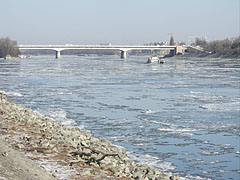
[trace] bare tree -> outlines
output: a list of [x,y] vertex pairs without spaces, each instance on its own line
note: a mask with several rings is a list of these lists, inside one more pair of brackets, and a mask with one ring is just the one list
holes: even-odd
[[0,41],[0,57],[7,57],[5,56],[9,55],[13,57],[17,57],[20,53],[19,48],[17,46],[17,41],[15,41],[11,40],[8,36],[7,38],[1,38]]
[[201,37],[197,37],[196,39],[195,37],[195,43],[194,44],[195,46],[199,46],[203,48],[206,48],[208,44],[205,38]]

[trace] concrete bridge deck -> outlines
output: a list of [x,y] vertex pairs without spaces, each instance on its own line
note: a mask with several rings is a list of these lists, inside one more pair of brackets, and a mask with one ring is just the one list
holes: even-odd
[[181,50],[182,54],[184,51],[182,46],[156,46],[136,45],[18,45],[18,48],[21,50],[36,50],[41,49],[48,50],[52,50],[56,51],[56,58],[59,59],[60,59],[60,52],[64,50],[119,50],[121,53],[121,58],[125,59],[127,56],[127,51],[134,50],[169,50],[173,52],[175,54],[179,53]]

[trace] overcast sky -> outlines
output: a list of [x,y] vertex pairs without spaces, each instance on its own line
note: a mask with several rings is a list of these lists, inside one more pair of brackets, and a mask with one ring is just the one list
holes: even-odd
[[171,32],[173,34],[175,41],[183,41],[187,43],[192,39],[197,36],[207,37],[208,41],[228,38],[239,36],[239,29],[240,5],[239,0],[0,0],[0,15],[1,19],[0,32],[0,37],[5,37],[9,36],[10,38],[18,41],[18,44],[98,44],[103,42],[115,44],[142,44],[150,42],[165,41],[169,41]]

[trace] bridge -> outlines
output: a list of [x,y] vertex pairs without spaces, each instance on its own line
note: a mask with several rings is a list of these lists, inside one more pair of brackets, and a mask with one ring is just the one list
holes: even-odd
[[120,58],[125,59],[126,59],[127,55],[127,51],[136,50],[170,50],[170,54],[175,55],[179,53],[184,53],[185,49],[185,47],[183,46],[157,46],[137,45],[73,45],[69,44],[71,45],[18,45],[18,48],[21,50],[52,50],[56,51],[56,59],[60,59],[61,55],[61,51],[66,50],[119,50],[120,52]]

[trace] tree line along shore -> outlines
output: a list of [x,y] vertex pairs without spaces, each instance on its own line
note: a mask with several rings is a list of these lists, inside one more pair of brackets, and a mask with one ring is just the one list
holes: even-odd
[[0,58],[5,58],[5,59],[12,57],[17,57],[21,54],[19,48],[17,46],[17,41],[12,40],[8,37],[6,38],[0,38]]
[[[195,38],[195,40],[191,45],[191,46],[195,46],[203,48],[203,51],[208,52],[210,52],[210,54],[205,54],[205,56],[209,55],[210,56],[214,57],[215,56],[224,58],[227,57],[240,57],[240,36],[232,38],[227,38],[223,40],[216,40],[208,42],[203,38]],[[6,38],[0,38],[0,58],[10,59],[12,57],[18,57],[21,53],[18,47],[17,46],[17,41],[13,40],[12,40],[8,37]],[[90,50],[66,50],[61,54],[92,54],[109,55],[113,55],[118,53],[118,51],[112,50],[113,51],[106,50],[108,51]],[[54,52],[50,50],[32,50],[30,51],[26,50],[24,51],[29,53],[36,54],[53,54]],[[190,49],[192,50],[187,50],[188,54],[199,56],[199,54],[204,54],[196,50]],[[139,51],[133,50],[134,51],[129,51],[130,55],[138,55],[142,53],[143,52]],[[177,44],[174,42],[174,41],[173,37],[171,35],[170,42],[167,44],[173,45]],[[150,43],[147,45],[164,45],[158,42],[156,42],[154,43]],[[176,43],[181,45],[187,44],[184,42],[180,42],[180,43]]]
[[[240,35],[239,37],[231,38],[232,39],[227,38],[223,40],[216,40],[209,42],[205,41],[207,40],[203,38],[196,38],[194,43],[190,44],[193,46],[198,46],[204,49],[202,51],[209,52],[208,55],[212,57],[220,57],[224,58],[233,57],[240,57]],[[207,56],[207,54],[205,53],[198,52],[192,49],[192,50],[189,51],[190,53],[199,55]]]

